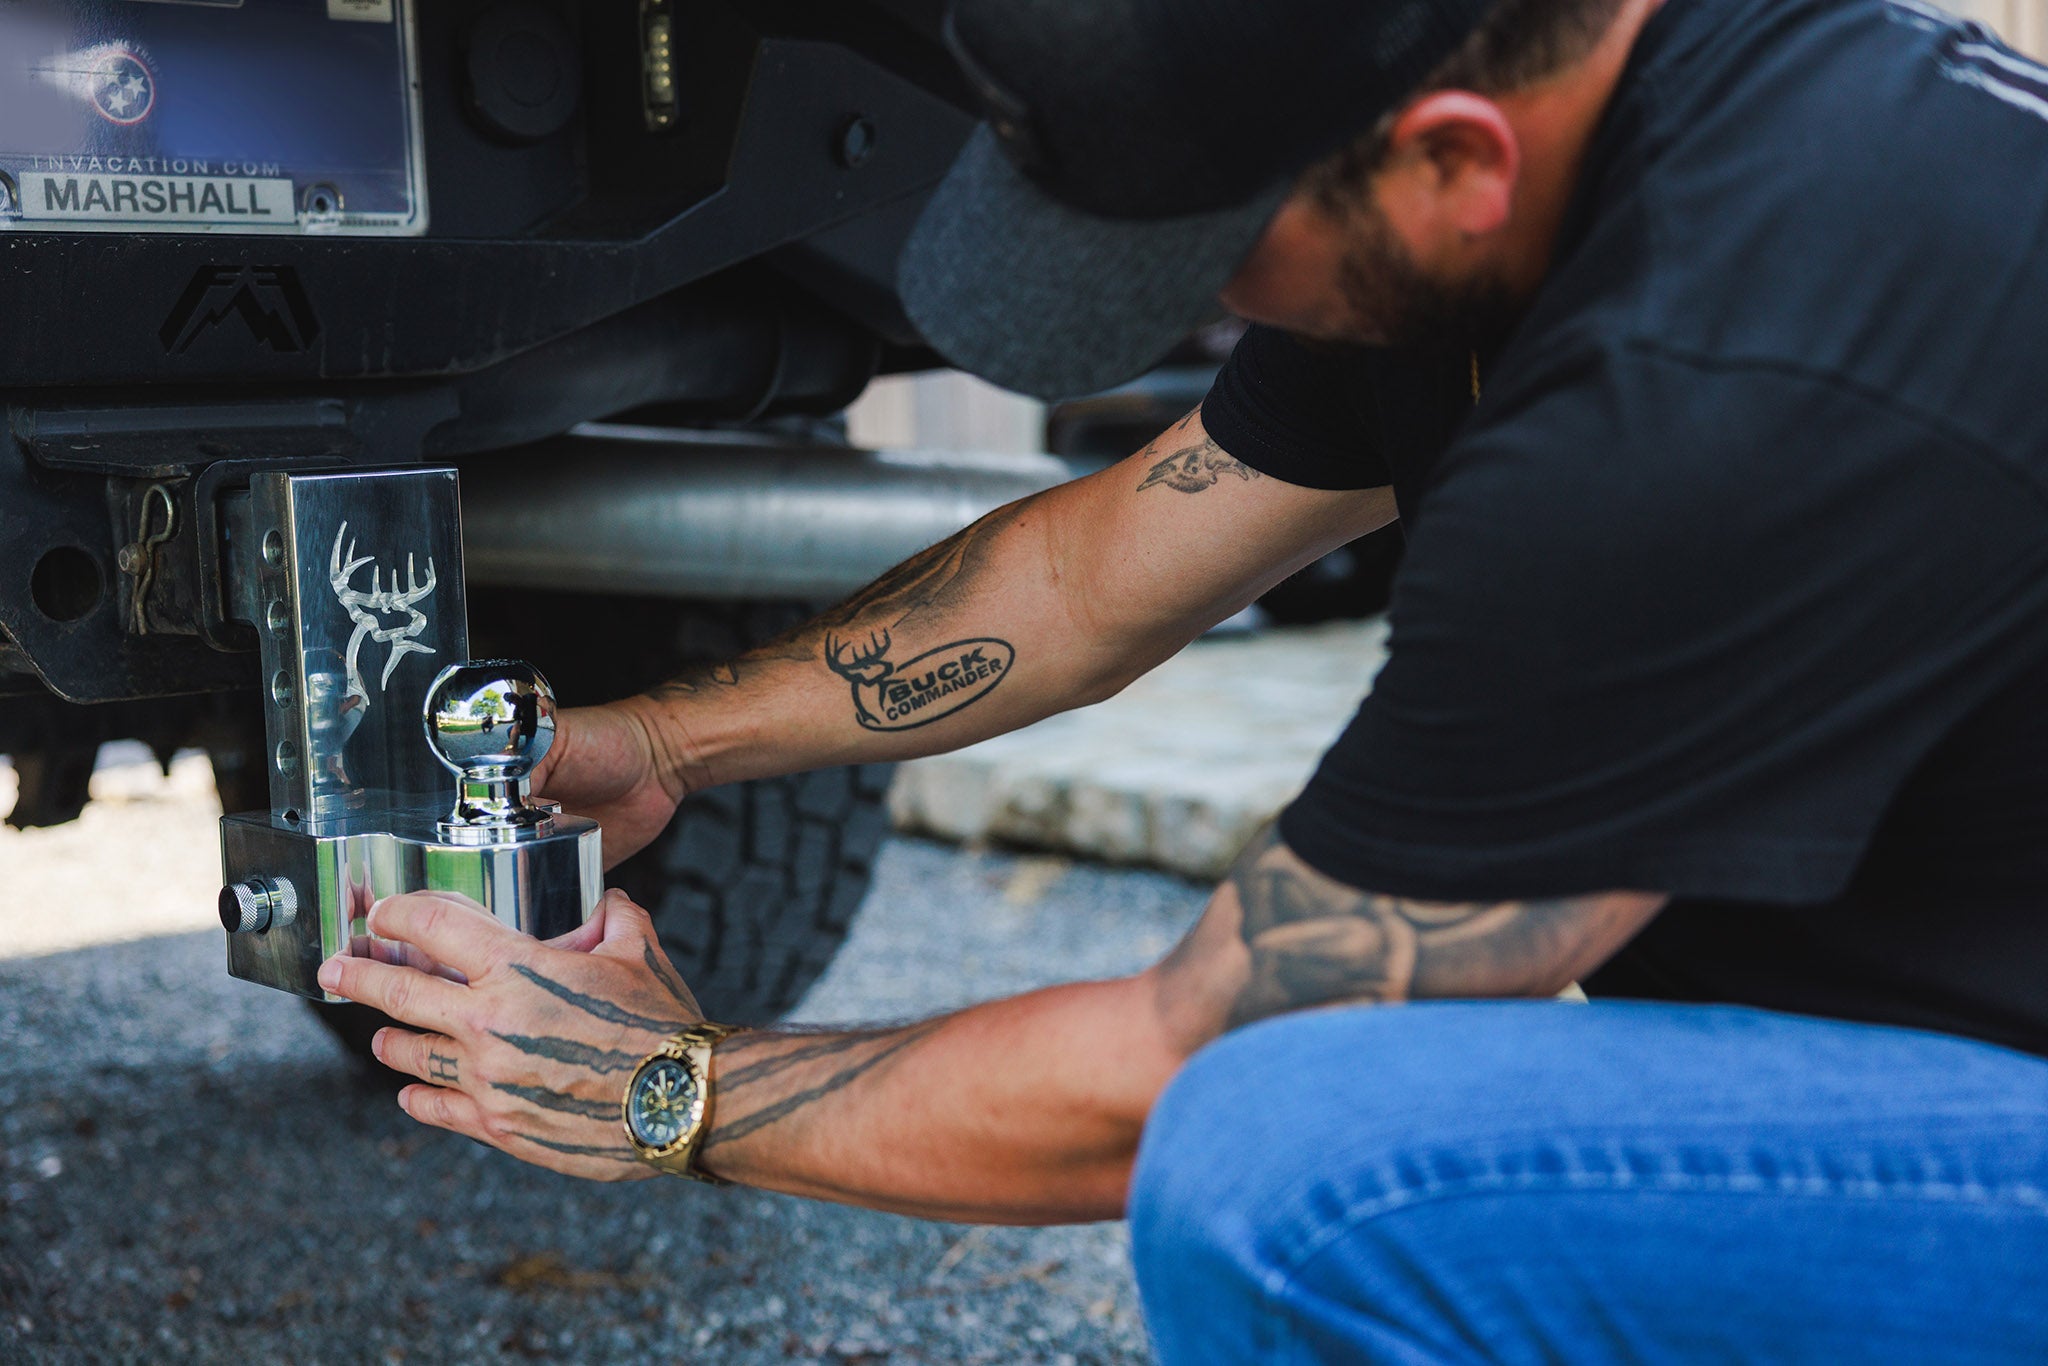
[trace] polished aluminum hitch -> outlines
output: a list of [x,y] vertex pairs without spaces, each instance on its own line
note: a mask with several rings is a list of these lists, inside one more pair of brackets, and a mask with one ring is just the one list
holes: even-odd
[[377,899],[416,889],[460,892],[520,931],[551,938],[587,920],[601,895],[600,837],[596,825],[530,799],[527,779],[553,740],[555,700],[538,671],[516,661],[466,661],[468,645],[457,474],[451,469],[255,477],[245,514],[229,519],[242,542],[231,557],[236,595],[261,636],[271,810],[222,818],[223,889],[219,901],[232,975],[318,999],[331,999],[315,981],[319,965],[334,953],[377,955],[365,918]]

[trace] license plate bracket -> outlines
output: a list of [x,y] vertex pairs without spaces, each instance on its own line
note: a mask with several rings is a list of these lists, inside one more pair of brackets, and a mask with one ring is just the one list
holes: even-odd
[[425,232],[427,207],[413,0],[12,0],[0,6],[0,232],[222,233],[268,235],[409,236]]

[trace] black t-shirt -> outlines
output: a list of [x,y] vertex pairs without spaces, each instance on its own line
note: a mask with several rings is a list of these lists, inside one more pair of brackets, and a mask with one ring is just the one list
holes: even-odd
[[1390,659],[1370,696],[1280,824],[1283,837],[1309,864],[1362,889],[1436,899],[1495,900],[1634,889],[1672,893],[1669,908],[1587,986],[1596,993],[1722,1001],[1951,1030],[2048,1053],[2048,74],[1955,20],[1901,0],[1668,0],[1644,31],[1591,150],[1551,274],[1472,401],[1468,364],[1317,346],[1259,328],[1247,335],[1205,403],[1207,429],[1229,453],[1274,477],[1319,488],[1395,485],[1410,544],[1393,593]]

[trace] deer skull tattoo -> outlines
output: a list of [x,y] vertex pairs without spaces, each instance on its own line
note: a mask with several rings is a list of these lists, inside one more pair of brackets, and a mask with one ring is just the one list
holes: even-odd
[[[356,626],[345,655],[349,694],[364,711],[369,707],[369,694],[359,669],[359,654],[366,639],[387,645],[388,655],[380,680],[380,694],[385,691],[399,662],[409,653],[433,654],[437,651],[415,639],[428,625],[427,616],[416,607],[435,592],[438,579],[430,556],[426,583],[417,582],[413,557],[408,554],[405,590],[400,590],[395,565],[389,590],[382,587],[380,569],[374,568],[368,592],[351,586],[354,573],[364,565],[374,565],[374,557],[357,557],[355,541],[350,540],[345,558],[342,548],[348,525],[344,520],[338,531],[330,561],[330,582],[334,593]],[[386,626],[381,619],[402,613],[406,620]]]
[[857,684],[880,685],[894,672],[894,667],[885,658],[892,644],[890,633],[886,630],[870,632],[865,646],[843,642],[835,635],[828,635],[826,642],[831,669],[843,677]]

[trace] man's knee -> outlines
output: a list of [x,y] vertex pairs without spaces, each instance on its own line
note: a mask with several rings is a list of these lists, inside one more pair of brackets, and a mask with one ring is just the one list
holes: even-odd
[[[1383,1066],[1387,1057],[1428,1048],[1414,1010],[1360,1007],[1287,1016],[1231,1033],[1194,1055],[1161,1095],[1147,1122],[1132,1185],[1129,1210],[1141,1257],[1149,1248],[1172,1258],[1191,1241],[1240,1243],[1253,1228],[1268,1226],[1283,1191],[1326,1178],[1339,1151],[1355,1159],[1372,1150],[1384,1158],[1415,1132],[1409,1117],[1415,1099],[1401,1077],[1422,1078],[1434,1068]],[[1373,1074],[1374,1084],[1360,1086],[1363,1073]]]
[[1376,1259],[1401,1254],[1383,1239],[1354,1237],[1376,1212],[1406,1205],[1423,1189],[1462,1179],[1497,1143],[1496,1127],[1525,1132],[1557,1093],[1541,1071],[1569,1054],[1553,1036],[1577,1022],[1586,1008],[1542,1003],[1441,1003],[1416,1006],[1343,1008],[1289,1015],[1232,1033],[1195,1056],[1162,1094],[1147,1122],[1128,1208],[1138,1280],[1168,1361],[1222,1359],[1167,1351],[1176,1319],[1271,1318],[1300,1270],[1337,1236],[1347,1236],[1354,1294],[1401,1279]]
[[[1146,1126],[1128,1200],[1134,1259],[1148,1300],[1262,1295],[1300,1239],[1299,1213],[1315,1187],[1328,1180],[1333,1153],[1358,1157],[1369,1148],[1385,1154],[1402,1140],[1404,1099],[1398,1086],[1352,1090],[1334,1105],[1337,1077],[1356,1073],[1378,1049],[1360,1037],[1402,1033],[1399,1021],[1360,1018],[1401,1012],[1364,1008],[1285,1017],[1228,1035],[1192,1058],[1157,1101]],[[1378,1043],[1398,1047],[1389,1036]]]
[[[1128,1209],[1138,1281],[1161,1358],[1172,1365],[1262,1359],[1301,1329],[1303,1308],[1292,1290],[1297,1273],[1362,1194],[1356,1183],[1395,1182],[1418,1135],[1411,1117],[1433,1068],[1414,1057],[1433,1048],[1424,1011],[1363,1007],[1288,1016],[1233,1033],[1196,1055],[1161,1096],[1148,1121],[1133,1179]],[[1385,1057],[1405,1053],[1415,1066],[1383,1068]]]

